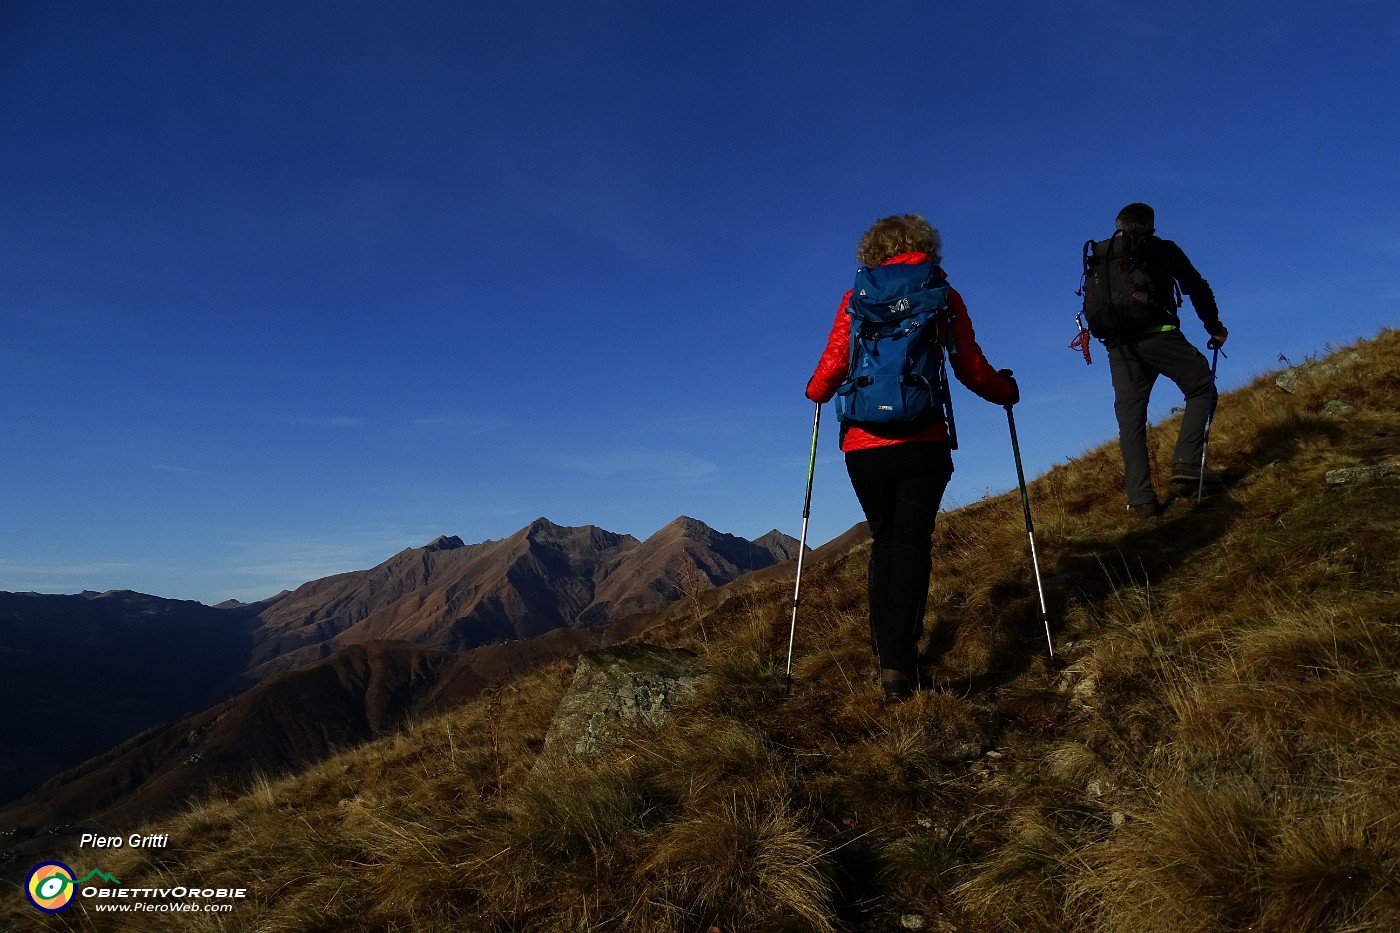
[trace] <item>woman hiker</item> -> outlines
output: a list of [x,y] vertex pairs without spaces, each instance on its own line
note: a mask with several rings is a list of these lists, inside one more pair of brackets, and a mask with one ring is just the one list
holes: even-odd
[[[842,390],[843,406],[840,442],[852,486],[868,522],[873,541],[868,571],[869,624],[886,702],[897,703],[910,698],[918,685],[918,652],[932,567],[931,542],[941,498],[953,471],[951,452],[955,444],[939,399],[911,421],[855,420],[860,410],[853,397],[862,389],[847,382],[852,364],[853,289],[843,295],[824,350],[806,389],[808,399],[822,404]],[[856,284],[866,286],[902,276],[905,282],[919,280],[918,291],[933,290],[940,305],[944,286],[950,325],[935,325],[946,333],[948,356],[958,381],[985,400],[1004,407],[1019,402],[1019,391],[1010,370],[995,370],[979,348],[965,304],[940,268],[940,234],[921,216],[908,214],[879,219],[861,236],[856,255],[861,268]],[[938,383],[938,352],[933,353],[927,378]],[[863,287],[858,306],[869,297]]]

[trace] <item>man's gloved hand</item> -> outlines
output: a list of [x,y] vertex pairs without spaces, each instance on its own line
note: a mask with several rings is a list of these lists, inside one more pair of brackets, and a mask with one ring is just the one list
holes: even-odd
[[1228,338],[1229,334],[1228,330],[1222,326],[1216,334],[1212,335],[1207,344],[1207,349],[1214,351],[1220,349],[1225,343]]
[[1012,370],[1008,369],[998,370],[998,374],[1011,383],[1013,390],[1013,398],[1007,405],[1013,405],[1018,404],[1021,398],[1018,384],[1014,378]]

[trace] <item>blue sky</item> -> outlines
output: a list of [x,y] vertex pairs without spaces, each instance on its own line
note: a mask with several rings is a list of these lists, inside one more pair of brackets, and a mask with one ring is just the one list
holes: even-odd
[[[1232,335],[1219,379],[1227,390],[1265,371],[1394,326],[1400,297],[1396,98],[1400,95],[1400,9],[1390,2],[768,3],[547,2],[0,2],[0,589],[54,592],[124,588],[207,602],[264,596],[323,575],[366,567],[445,532],[472,542],[506,536],[539,516],[646,537],[682,513],[746,538],[777,528],[798,535],[813,407],[802,396],[868,223],[889,213],[920,212],[942,231],[946,266],[993,365],[1015,369],[1024,391],[1016,422],[1029,476],[1115,437],[1106,360],[1087,366],[1070,349],[1082,242],[1108,233],[1122,204],[1143,199],[1212,284]],[[946,507],[1016,484],[1004,414],[955,386],[962,447]],[[836,447],[835,412],[826,410],[807,542],[819,545],[861,519]],[[1154,418],[1180,402],[1164,384],[1154,397]]]

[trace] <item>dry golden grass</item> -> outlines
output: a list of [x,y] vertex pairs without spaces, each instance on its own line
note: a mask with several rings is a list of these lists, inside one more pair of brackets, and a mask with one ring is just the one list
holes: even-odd
[[[711,671],[696,699],[661,728],[635,732],[587,763],[535,771],[535,758],[571,672],[561,664],[525,676],[474,702],[289,778],[251,777],[245,792],[204,801],[152,830],[171,833],[171,849],[114,851],[102,867],[135,883],[180,878],[249,887],[250,899],[229,915],[103,919],[83,907],[46,919],[21,904],[0,908],[0,929],[278,931],[348,930],[677,933],[874,933],[916,923],[940,932],[1381,933],[1400,929],[1400,484],[1326,488],[1327,470],[1400,457],[1400,333],[1389,330],[1341,355],[1349,364],[1283,394],[1268,375],[1223,398],[1213,431],[1213,462],[1227,471],[1231,491],[1201,511],[1178,499],[1154,525],[1132,525],[1122,510],[1117,446],[1105,445],[1036,479],[1030,490],[1058,657],[1047,659],[1018,498],[1006,494],[942,516],[922,666],[935,688],[896,708],[881,704],[864,616],[864,551],[805,571],[792,691],[783,688],[792,583],[780,580],[738,586],[728,598],[696,599],[645,635],[648,641],[697,649]],[[1164,477],[1176,420],[1152,428],[1152,453]],[[1320,413],[1335,398],[1354,407],[1343,417]]]

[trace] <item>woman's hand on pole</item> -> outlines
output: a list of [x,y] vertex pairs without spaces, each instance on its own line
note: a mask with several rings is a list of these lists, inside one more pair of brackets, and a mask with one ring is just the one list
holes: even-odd
[[1021,397],[1018,384],[1013,376],[1013,371],[1009,369],[1002,369],[997,372],[1010,383],[1013,394],[1012,400],[1003,406],[1009,408],[1019,403]]

